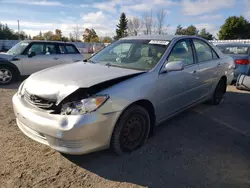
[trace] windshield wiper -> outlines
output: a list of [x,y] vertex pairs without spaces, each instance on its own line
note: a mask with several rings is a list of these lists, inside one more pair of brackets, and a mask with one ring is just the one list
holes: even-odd
[[104,64],[109,67],[112,65],[109,63]]
[[112,67],[120,67],[125,68],[122,66],[109,63],[106,63],[105,66]]
[[93,61],[94,60],[88,59],[84,59],[83,62],[84,62],[97,63]]

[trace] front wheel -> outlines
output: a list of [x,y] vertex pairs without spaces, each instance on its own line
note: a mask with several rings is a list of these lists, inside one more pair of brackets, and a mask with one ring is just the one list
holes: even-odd
[[114,129],[112,136],[111,143],[111,147],[116,154],[121,155],[125,153],[131,152],[137,149],[143,145],[146,142],[149,135],[150,127],[150,118],[148,112],[143,107],[136,105],[134,105],[125,110],[119,119]]
[[15,78],[15,77],[13,69],[7,66],[0,66],[0,85],[7,85],[11,83],[12,83]]

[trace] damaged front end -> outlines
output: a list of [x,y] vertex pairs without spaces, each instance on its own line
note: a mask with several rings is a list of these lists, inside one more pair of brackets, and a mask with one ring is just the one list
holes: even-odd
[[133,74],[113,79],[96,84],[88,88],[83,88],[71,87],[71,89],[64,89],[64,91],[60,91],[57,95],[47,95],[41,96],[43,95],[29,93],[26,89],[22,89],[22,84],[20,87],[22,91],[21,94],[22,97],[25,102],[34,107],[48,112],[52,114],[73,115],[77,115],[89,113],[95,111],[107,101],[109,97],[108,95],[98,95],[99,92],[112,86],[134,77],[144,73],[143,71],[139,73]]

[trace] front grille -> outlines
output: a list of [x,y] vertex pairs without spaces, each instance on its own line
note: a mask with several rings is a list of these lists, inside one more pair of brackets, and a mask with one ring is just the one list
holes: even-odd
[[50,99],[45,99],[36,95],[33,95],[29,93],[25,90],[24,93],[23,97],[26,102],[30,104],[39,108],[48,109],[52,107],[55,103],[56,102]]

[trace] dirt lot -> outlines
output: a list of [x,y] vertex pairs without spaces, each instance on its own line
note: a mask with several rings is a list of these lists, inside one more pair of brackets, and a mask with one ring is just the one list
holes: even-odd
[[75,187],[102,187],[112,188],[123,187],[128,188],[132,187],[175,188],[195,188],[199,187],[228,188],[250,188],[250,125],[249,121],[250,103],[250,93],[242,92],[238,92],[232,87],[229,88],[224,100],[222,104],[216,107],[212,107],[208,105],[200,105],[180,115],[158,127],[155,136],[149,139],[148,144],[138,151],[126,156],[120,157],[116,156],[109,150],[83,156],[71,156],[63,155],[53,150],[46,146],[33,141],[20,132],[16,125],[11,103],[11,97],[16,91],[17,85],[13,85],[6,88],[0,88],[0,103],[2,107],[0,110],[0,187]]

